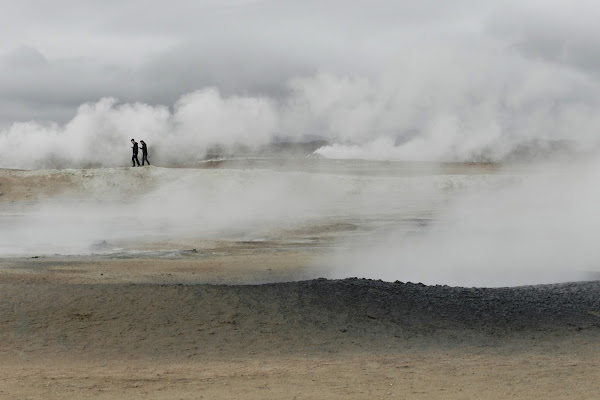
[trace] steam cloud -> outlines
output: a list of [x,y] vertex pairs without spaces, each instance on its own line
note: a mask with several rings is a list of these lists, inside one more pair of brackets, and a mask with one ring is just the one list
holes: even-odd
[[80,106],[74,118],[66,124],[16,123],[0,131],[0,168],[33,168],[128,165],[129,138],[144,139],[151,147],[153,160],[164,165],[202,159],[211,146],[233,147],[239,145],[254,147],[269,143],[276,137],[300,142],[307,137],[322,137],[331,144],[317,151],[325,157],[431,161],[503,161],[521,146],[534,142],[538,147],[559,142],[572,150],[593,149],[599,144],[596,133],[600,128],[600,97],[597,84],[585,75],[540,60],[532,61],[514,52],[499,49],[472,51],[468,48],[432,49],[428,52],[420,50],[396,60],[375,77],[324,73],[290,80],[285,98],[262,95],[224,95],[216,88],[206,88],[182,96],[172,107],[139,103],[120,103],[117,99],[107,98]]
[[[239,146],[257,148],[276,140],[302,141],[317,137],[329,142],[316,153],[329,158],[428,161],[505,161],[543,157],[556,152],[596,153],[600,144],[599,29],[593,2],[525,1],[388,2],[383,0],[343,2],[338,0],[288,3],[256,1],[212,2],[185,1],[154,8],[136,0],[119,2],[119,14],[97,3],[70,5],[67,17],[60,6],[29,7],[16,2],[11,10],[28,16],[39,29],[52,20],[69,29],[51,27],[47,38],[60,38],[57,43],[29,37],[40,49],[24,47],[0,57],[0,168],[34,169],[97,166],[129,166],[130,138],[148,142],[152,164],[166,166],[201,160],[216,145],[233,151]],[[600,196],[595,188],[600,169],[595,163],[566,171],[561,163],[558,170],[504,186],[488,190],[473,189],[441,208],[421,235],[407,236],[406,227],[361,238],[359,243],[343,243],[333,274],[442,283],[494,285],[549,282],[576,279],[599,264],[594,239],[599,236],[595,210]],[[317,177],[243,176],[212,177],[202,181],[182,182],[153,191],[136,205],[51,204],[16,222],[5,252],[34,238],[33,247],[54,249],[53,237],[63,238],[64,252],[78,252],[97,239],[126,239],[145,232],[159,232],[216,236],[227,227],[242,231],[260,220],[266,230],[331,216],[340,210],[352,217],[364,212],[397,214],[396,206],[410,200],[419,205],[432,197],[429,190],[396,192],[388,180],[357,184],[352,179],[336,188],[337,177],[323,183]],[[23,18],[11,18],[2,24],[6,37],[21,37]],[[96,36],[77,39],[81,22],[98,28]],[[149,174],[170,174],[167,169],[146,169]],[[140,210],[153,218],[130,217]],[[213,220],[206,216],[205,208],[213,208]],[[149,18],[138,17],[142,5]],[[188,193],[189,197],[172,197],[171,193]],[[114,221],[124,221],[119,233]],[[194,210],[184,217],[182,209]],[[238,196],[248,200],[240,206]],[[309,194],[320,193],[319,201]]]
[[363,276],[366,272],[370,278],[465,286],[508,286],[598,279],[600,259],[595,239],[600,233],[600,223],[596,209],[600,196],[597,182],[600,166],[596,160],[569,166],[547,165],[532,174],[515,174],[511,180],[466,192],[458,196],[443,209],[438,209],[433,219],[417,232],[402,226],[374,235],[369,239],[346,243],[338,250],[329,277]]

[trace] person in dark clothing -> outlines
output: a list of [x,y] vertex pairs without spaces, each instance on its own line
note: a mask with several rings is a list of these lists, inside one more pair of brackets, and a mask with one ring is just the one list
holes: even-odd
[[142,140],[140,140],[142,153],[142,167],[146,161],[149,166],[150,164],[148,158],[148,152],[146,143]]
[[133,148],[132,161],[132,167],[135,167],[137,161],[137,166],[141,166],[137,157],[138,153],[138,143],[133,139],[131,139],[131,143],[133,144],[132,150]]

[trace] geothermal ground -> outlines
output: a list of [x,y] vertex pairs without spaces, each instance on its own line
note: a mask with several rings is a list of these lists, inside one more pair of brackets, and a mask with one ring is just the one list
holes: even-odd
[[[23,245],[15,255],[6,251],[0,262],[0,399],[61,399],[66,398],[129,399],[267,399],[347,399],[352,398],[477,399],[588,399],[600,397],[599,373],[600,351],[600,284],[596,281],[494,288],[462,287],[361,279],[322,279],[330,250],[338,238],[356,234],[362,227],[329,219],[295,227],[274,225],[268,240],[243,240],[230,235],[194,237],[189,231],[175,230],[134,241],[130,235],[93,239],[86,251],[47,253]],[[45,243],[36,234],[35,223],[48,223],[47,203],[76,204],[91,197],[99,201],[123,203],[133,192],[125,182],[125,169],[106,177],[106,171],[0,171],[3,240],[15,242],[9,235],[31,231],[31,243]],[[142,171],[131,171],[151,187],[155,182]],[[52,215],[64,215],[61,208],[52,207]],[[82,222],[94,226],[102,219]]]

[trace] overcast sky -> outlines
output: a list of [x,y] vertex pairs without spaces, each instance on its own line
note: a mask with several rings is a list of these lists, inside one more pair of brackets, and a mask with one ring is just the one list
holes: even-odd
[[439,45],[506,46],[529,56],[569,65],[581,71],[596,74],[600,67],[599,26],[594,18],[600,6],[591,1],[506,1],[466,0],[449,1],[373,0],[179,0],[168,2],[147,0],[93,1],[58,0],[50,2],[26,1],[2,1],[0,20],[0,120],[4,124],[14,121],[51,119],[64,122],[72,118],[78,105],[109,95],[123,101],[140,101],[155,104],[172,104],[179,96],[207,86],[216,86],[226,93],[255,93],[282,94],[290,77],[311,75],[316,71],[362,75],[377,74],[393,59],[407,52]]
[[[418,116],[416,110],[400,122],[374,113],[363,121],[378,121],[376,125],[354,124],[367,130],[401,132],[415,130],[423,119],[442,121],[448,113],[479,127],[481,121],[471,121],[464,98],[486,98],[476,104],[494,103],[494,114],[502,132],[514,130],[516,122],[533,109],[542,114],[558,104],[566,115],[557,126],[572,118],[596,114],[599,97],[596,93],[600,72],[600,25],[596,20],[600,6],[595,1],[525,0],[419,0],[176,0],[168,2],[148,0],[90,1],[60,0],[49,2],[26,0],[19,2],[0,0],[0,128],[8,129],[14,122],[57,123],[62,126],[75,118],[81,104],[98,102],[103,98],[115,98],[115,104],[140,103],[172,109],[188,94],[213,88],[225,99],[234,96],[257,96],[273,103],[310,103],[310,113],[320,106],[314,102],[330,96],[338,99],[379,98],[368,106],[380,111],[390,105],[408,106],[398,99],[403,93],[412,108],[435,110]],[[298,125],[303,129],[337,130],[336,136],[356,140],[357,133],[335,121],[311,114]],[[277,108],[278,130],[294,122],[307,110],[295,110],[285,115]],[[498,109],[518,103],[516,115],[497,117]],[[543,110],[534,104],[548,100],[549,95],[556,104],[545,104]],[[437,94],[433,100],[423,97],[426,92]],[[529,121],[528,132],[538,129]],[[365,109],[355,100],[354,109]],[[393,101],[387,92],[396,92]],[[564,129],[554,136],[564,136]]]

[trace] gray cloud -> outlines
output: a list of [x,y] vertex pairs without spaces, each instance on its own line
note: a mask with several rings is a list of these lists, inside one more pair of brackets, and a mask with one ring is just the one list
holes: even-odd
[[505,2],[489,20],[487,26],[488,33],[506,43],[529,57],[542,59],[574,68],[596,75],[600,74],[600,26],[597,21],[596,15],[600,8],[597,3],[585,0],[577,0],[568,4],[557,1],[551,1]]
[[[44,133],[40,126],[56,123],[67,138],[77,134],[74,121],[96,121],[105,118],[81,116],[118,114],[114,127],[117,132],[126,132],[130,125],[121,114],[139,118],[166,109],[170,112],[151,131],[182,132],[177,122],[183,110],[195,110],[210,121],[251,121],[255,104],[269,116],[257,130],[255,141],[261,143],[274,135],[322,135],[338,146],[333,149],[344,154],[385,154],[392,158],[468,159],[478,153],[501,157],[524,140],[573,140],[587,146],[598,126],[598,75],[600,60],[597,23],[592,19],[595,4],[581,0],[567,6],[559,2],[511,2],[461,0],[452,2],[426,1],[289,1],[229,0],[182,1],[167,5],[136,0],[81,4],[62,0],[52,6],[10,5],[11,17],[0,16],[0,27],[5,37],[18,38],[0,48],[0,126],[7,132],[27,132],[35,138]],[[227,143],[234,139],[252,143],[252,133],[226,127],[220,135]],[[185,133],[196,132],[206,123],[185,112]],[[26,129],[9,127],[16,121],[37,121]],[[190,137],[202,149],[211,143]],[[90,123],[85,126],[95,132],[106,132]],[[202,106],[215,111],[215,115],[202,114]],[[123,114],[121,106],[140,111]],[[104,104],[91,110],[81,104]]]
[[[5,125],[31,113],[30,120],[45,114],[53,115],[50,110],[70,105],[74,112],[78,104],[111,95],[125,101],[140,101],[158,104],[172,103],[181,95],[208,86],[217,86],[225,93],[259,93],[280,94],[291,78],[321,71],[361,74],[378,72],[385,61],[408,46],[421,34],[458,25],[482,7],[472,7],[468,1],[455,2],[452,6],[441,6],[434,1],[414,2],[361,1],[343,2],[338,0],[301,2],[245,0],[229,1],[183,1],[167,4],[138,1],[87,3],[63,0],[49,5],[22,2],[8,5],[0,20],[0,29],[5,37],[16,38],[0,49],[4,55],[0,67],[0,102],[13,104],[11,109],[20,110],[12,117],[7,112],[0,124]],[[61,112],[55,116],[58,121],[66,122]],[[41,62],[36,68],[23,63]],[[27,108],[29,103],[37,103],[36,107]],[[45,103],[47,111],[39,113]]]

